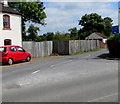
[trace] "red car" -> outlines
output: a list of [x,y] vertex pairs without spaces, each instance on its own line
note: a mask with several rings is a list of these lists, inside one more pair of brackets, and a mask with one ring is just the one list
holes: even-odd
[[8,63],[10,65],[14,64],[12,63],[16,61],[26,60],[28,63],[31,59],[32,55],[26,51],[24,51],[26,50],[21,47],[16,45],[7,45],[5,46],[0,46],[0,62],[3,63]]

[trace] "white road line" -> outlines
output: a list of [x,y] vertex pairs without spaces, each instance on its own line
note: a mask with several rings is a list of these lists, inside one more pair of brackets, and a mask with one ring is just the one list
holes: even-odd
[[87,58],[91,56],[92,55],[89,55],[87,56],[81,58]]
[[105,96],[95,99],[89,101],[87,102],[92,102],[104,99],[105,98],[113,96],[118,95],[118,93],[116,93],[109,95]]
[[54,67],[56,65],[52,65],[49,67]]
[[69,60],[69,62],[70,62],[74,60]]
[[39,72],[41,70],[38,70],[33,72],[30,74],[35,74]]
[[67,63],[72,62],[72,60],[67,61],[63,62],[53,65],[49,66],[51,67],[55,67],[55,66]]

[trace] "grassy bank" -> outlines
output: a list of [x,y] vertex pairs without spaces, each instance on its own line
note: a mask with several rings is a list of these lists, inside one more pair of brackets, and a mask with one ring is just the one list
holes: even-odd
[[84,52],[74,53],[69,55],[78,55],[86,53],[99,51],[102,49],[95,49],[97,50],[93,50]]

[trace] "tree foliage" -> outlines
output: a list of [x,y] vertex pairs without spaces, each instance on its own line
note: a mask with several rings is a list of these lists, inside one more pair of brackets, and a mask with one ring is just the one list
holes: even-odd
[[54,36],[54,33],[52,32],[48,32],[45,34],[43,34],[45,40],[49,40],[47,41],[53,40]]
[[64,40],[70,40],[70,33],[60,33],[58,30],[56,33],[50,32],[45,33],[47,34],[43,34],[43,36],[39,36],[43,38],[43,41],[51,41]]
[[82,17],[80,21],[79,19],[79,25],[83,26],[82,27],[79,32],[79,36],[82,38],[84,38],[89,35],[93,32],[98,32],[102,33],[107,36],[111,36],[110,35],[112,32],[112,19],[109,17],[103,18],[99,15],[95,13],[90,13],[92,14],[86,14],[83,16]]
[[113,35],[109,37],[107,41],[107,45],[109,50],[110,55],[113,57],[115,57],[120,58],[120,34],[116,35]]
[[35,26],[31,24],[29,27],[27,33],[28,31],[28,37],[27,35],[28,39],[30,39],[32,41],[36,41],[38,35],[37,31],[38,33],[39,29],[38,27],[33,27]]
[[22,30],[23,40],[27,39],[26,38],[25,23],[28,22],[39,23],[37,24],[45,25],[46,24],[44,20],[46,17],[46,15],[44,11],[45,8],[42,1],[41,3],[40,0],[35,1],[27,0],[27,3],[26,0],[21,0],[21,2],[9,2],[9,6],[13,8],[17,11],[21,13],[22,17]]
[[70,36],[69,38],[70,34],[68,33],[64,33],[56,32],[54,36],[54,41],[59,40],[70,40]]
[[76,27],[72,27],[74,28],[70,28],[68,31],[70,32],[70,38],[74,40],[74,39],[78,39],[78,31]]

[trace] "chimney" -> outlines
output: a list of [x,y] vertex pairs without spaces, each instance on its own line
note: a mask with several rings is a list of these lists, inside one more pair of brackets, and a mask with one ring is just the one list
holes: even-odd
[[8,0],[0,0],[0,4],[1,2],[4,6],[8,7]]

